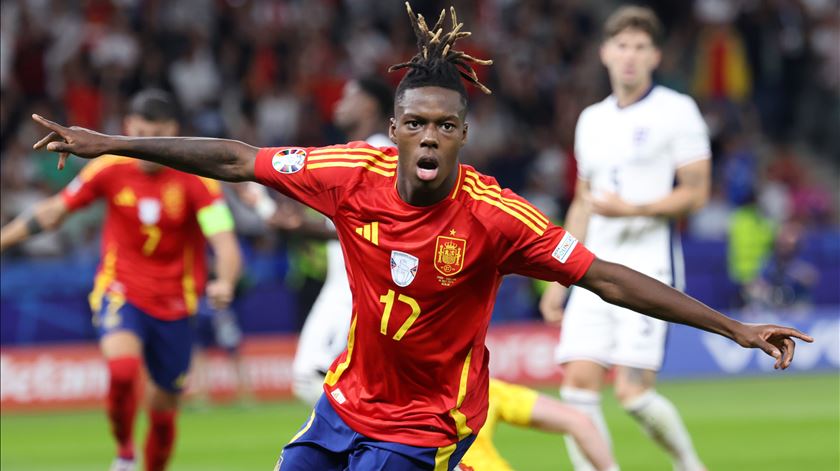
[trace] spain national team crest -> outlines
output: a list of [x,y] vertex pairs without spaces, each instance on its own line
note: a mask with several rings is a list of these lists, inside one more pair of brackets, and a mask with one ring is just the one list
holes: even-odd
[[272,165],[274,169],[280,173],[287,174],[292,174],[298,172],[304,167],[306,159],[306,151],[301,148],[288,148],[276,152],[272,159]]
[[138,202],[138,216],[142,224],[147,225],[153,225],[159,222],[161,214],[161,204],[159,200],[152,198],[141,198]]
[[463,267],[467,240],[445,236],[438,236],[435,248],[435,260],[434,265],[438,272],[446,276],[452,276],[460,272]]
[[418,258],[409,254],[400,251],[392,250],[390,260],[390,266],[393,281],[400,287],[406,287],[413,281],[417,273],[419,262]]

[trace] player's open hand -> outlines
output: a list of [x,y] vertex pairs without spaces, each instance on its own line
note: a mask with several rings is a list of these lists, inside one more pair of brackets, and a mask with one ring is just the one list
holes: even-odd
[[813,338],[793,328],[774,325],[743,324],[743,331],[736,334],[735,341],[745,348],[759,348],[772,357],[776,358],[774,369],[786,369],[793,361],[795,346],[794,338],[807,342],[813,342]]
[[36,150],[45,148],[50,151],[59,153],[58,170],[63,169],[69,153],[87,159],[92,159],[107,152],[107,141],[110,136],[84,128],[75,126],[66,127],[51,121],[37,114],[33,114],[32,119],[51,131],[51,132],[32,146]]

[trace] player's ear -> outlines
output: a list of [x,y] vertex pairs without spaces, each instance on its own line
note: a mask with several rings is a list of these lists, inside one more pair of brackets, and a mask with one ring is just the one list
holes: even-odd
[[462,136],[461,143],[462,146],[466,144],[467,140],[469,124],[465,121],[463,124]]
[[396,129],[396,121],[394,117],[393,116],[390,120],[389,128],[388,133],[390,140],[395,144],[397,144],[397,141],[395,133]]
[[610,40],[608,39],[604,41],[600,44],[599,51],[599,55],[601,63],[606,67],[607,65],[607,57],[608,51],[607,53],[608,44]]
[[654,46],[654,54],[653,58],[652,69],[657,69],[660,64],[662,56],[661,51],[658,47]]

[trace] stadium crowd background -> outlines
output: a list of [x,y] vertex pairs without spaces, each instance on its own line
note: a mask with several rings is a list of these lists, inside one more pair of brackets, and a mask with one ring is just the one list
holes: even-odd
[[[89,0],[83,1],[5,0],[0,18],[1,216],[3,224],[38,200],[59,191],[84,164],[74,158],[66,171],[55,171],[55,158],[30,150],[41,133],[27,117],[34,112],[64,122],[118,135],[129,96],[143,87],[158,87],[171,91],[182,106],[183,134],[235,138],[257,145],[325,145],[345,141],[331,122],[332,109],[347,78],[377,75],[396,85],[401,75],[385,73],[387,67],[413,54],[413,36],[405,25],[402,1],[344,0],[269,1],[265,0]],[[713,139],[714,185],[712,202],[684,225],[689,292],[715,307],[840,304],[837,202],[840,158],[840,3],[835,0],[697,0],[689,2],[637,1],[655,8],[668,32],[656,81],[694,96],[701,108]],[[454,3],[473,32],[465,51],[496,62],[476,71],[495,93],[471,96],[470,135],[463,159],[529,199],[559,222],[574,190],[573,135],[579,111],[606,96],[610,87],[598,56],[601,21],[620,2],[486,0]],[[5,275],[19,278],[5,285],[3,305],[38,295],[32,274],[45,278],[43,260],[60,276],[98,260],[97,230],[102,208],[94,208],[70,220],[60,232],[39,237],[4,257]],[[280,237],[265,228],[253,214],[232,202],[248,260],[248,281],[253,289],[266,277],[285,278],[284,288],[293,292],[324,270],[317,246]],[[537,287],[522,279],[505,284],[496,310],[498,319],[536,317]],[[261,322],[253,317],[284,317],[265,301],[241,307],[247,330],[296,327],[302,319],[286,323]],[[57,277],[47,290],[64,289],[83,306],[91,276]],[[451,2],[425,1],[414,7],[430,18]],[[767,267],[782,259],[782,276]]]

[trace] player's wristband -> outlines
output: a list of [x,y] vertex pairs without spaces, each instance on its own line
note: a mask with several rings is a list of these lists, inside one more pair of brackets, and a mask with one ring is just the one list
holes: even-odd
[[44,229],[43,227],[37,219],[35,214],[30,214],[26,221],[25,226],[27,230],[28,235],[32,236],[37,234],[43,231]]

